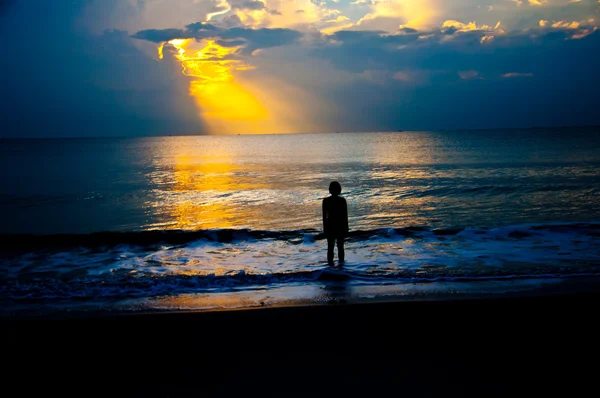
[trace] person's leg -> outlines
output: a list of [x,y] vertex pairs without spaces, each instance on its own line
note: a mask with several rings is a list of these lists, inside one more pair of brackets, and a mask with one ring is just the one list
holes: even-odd
[[327,258],[329,265],[333,265],[334,251],[334,244],[335,238],[333,237],[329,237],[328,235],[327,240],[328,245],[327,252]]
[[338,255],[339,261],[340,263],[344,263],[345,259],[344,244],[344,237],[338,237],[337,240]]

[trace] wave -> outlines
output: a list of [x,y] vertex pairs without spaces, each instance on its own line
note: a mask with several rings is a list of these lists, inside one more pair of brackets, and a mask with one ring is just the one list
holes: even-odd
[[537,278],[568,278],[600,275],[600,222],[502,226],[493,228],[479,227],[437,229],[422,226],[352,231],[347,238],[347,262],[344,267],[332,268],[325,264],[325,245],[319,241],[325,237],[317,230],[269,231],[237,230],[106,232],[84,235],[0,235],[0,302],[14,301],[23,302],[46,300],[107,300],[191,293],[227,292],[279,286],[330,283],[371,284],[447,282],[464,282]]
[[54,278],[38,279],[33,283],[24,283],[14,284],[3,282],[0,286],[0,302],[14,301],[31,302],[50,300],[118,300],[190,293],[222,293],[282,286],[312,283],[367,281],[371,284],[380,283],[406,284],[445,282],[510,281],[533,279],[600,277],[600,263],[586,271],[552,273],[543,272],[535,273],[497,273],[493,275],[452,273],[424,275],[418,272],[409,272],[391,273],[383,275],[359,274],[345,270],[325,269],[308,272],[280,273],[261,275],[254,275],[241,272],[224,276],[207,275],[201,276],[164,275],[159,277],[145,276],[141,277],[127,276],[104,279],[83,278],[66,282]]
[[[29,251],[47,249],[66,249],[76,247],[87,247],[92,248],[111,247],[122,245],[151,246],[161,244],[183,244],[203,240],[224,243],[269,239],[286,241],[290,243],[301,243],[305,240],[313,241],[325,239],[325,235],[319,231],[312,229],[305,229],[285,231],[280,231],[241,229],[210,229],[193,231],[181,230],[158,230],[123,232],[115,231],[86,234],[64,234],[44,235],[22,234],[0,234],[0,252]],[[369,239],[379,236],[384,237],[396,236],[413,237],[433,235],[441,236],[454,235],[463,232],[481,235],[487,231],[492,232],[497,236],[504,232],[507,237],[529,236],[532,231],[576,232],[596,236],[600,236],[600,222],[591,222],[587,223],[568,223],[528,224],[493,228],[477,227],[464,227],[435,229],[427,226],[413,226],[397,228],[381,228],[369,230],[356,230],[350,231],[347,237],[349,241],[357,241]]]
[[564,184],[555,184],[543,185],[529,185],[525,186],[513,185],[489,185],[477,186],[467,185],[463,186],[457,185],[434,187],[413,188],[401,195],[397,196],[397,199],[423,198],[432,197],[436,198],[451,197],[460,197],[467,196],[472,199],[472,197],[478,195],[491,197],[515,194],[528,194],[554,192],[575,191],[585,191],[587,195],[597,195],[598,190],[587,185],[575,184],[570,185]]

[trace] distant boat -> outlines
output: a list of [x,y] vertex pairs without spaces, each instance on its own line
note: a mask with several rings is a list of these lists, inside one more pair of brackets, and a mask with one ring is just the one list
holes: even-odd
[[402,132],[405,130],[399,129],[397,130],[395,131],[397,132]]

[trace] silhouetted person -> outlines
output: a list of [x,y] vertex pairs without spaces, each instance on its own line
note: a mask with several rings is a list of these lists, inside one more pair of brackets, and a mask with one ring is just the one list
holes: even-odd
[[348,224],[347,203],[345,198],[339,196],[342,190],[341,185],[336,181],[330,182],[329,191],[331,196],[324,199],[322,207],[323,211],[323,222],[324,232],[327,238],[328,246],[328,250],[327,257],[329,265],[333,265],[334,251],[334,246],[337,240],[338,256],[341,265],[344,261],[344,239],[348,232]]

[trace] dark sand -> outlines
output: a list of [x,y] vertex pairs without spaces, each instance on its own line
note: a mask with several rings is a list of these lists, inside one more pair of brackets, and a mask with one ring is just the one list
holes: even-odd
[[33,392],[85,396],[298,396],[472,396],[559,395],[571,396],[597,395],[599,361],[598,314],[599,292],[532,297],[463,300],[329,305],[323,306],[270,308],[234,311],[107,316],[54,320],[3,320],[4,386],[23,396]]

